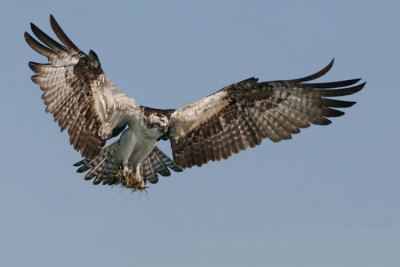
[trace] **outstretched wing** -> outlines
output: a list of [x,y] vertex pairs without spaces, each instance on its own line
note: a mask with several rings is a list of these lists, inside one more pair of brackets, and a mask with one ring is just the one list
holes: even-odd
[[87,55],[80,50],[65,34],[51,14],[50,17],[50,25],[62,44],[55,41],[33,24],[31,24],[32,31],[38,41],[25,31],[25,39],[31,48],[48,58],[49,63],[43,64],[29,62],[29,67],[37,74],[32,77],[33,82],[39,85],[44,92],[42,96],[47,107],[46,112],[51,113],[63,132],[66,128],[70,137],[70,142],[76,150],[80,151],[83,157],[90,159],[97,155],[108,139],[120,133],[129,120],[129,114],[140,108],[135,100],[127,97],[121,92],[116,87],[105,75],[96,54],[92,51]]
[[197,102],[186,105],[172,113],[169,127],[171,144],[175,162],[183,168],[188,168],[195,165],[200,166],[210,161],[225,159],[236,153],[249,147],[253,147],[261,143],[262,139],[268,138],[275,142],[285,139],[290,139],[292,134],[300,133],[300,128],[309,128],[310,124],[325,125],[332,123],[327,117],[334,117],[343,116],[343,112],[332,108],[346,108],[352,106],[355,102],[336,100],[327,98],[354,94],[363,88],[365,83],[353,86],[361,79],[324,83],[304,83],[320,77],[329,71],[333,64],[333,59],[329,65],[315,74],[299,79],[283,81],[261,82],[253,78],[228,86],[213,94]]

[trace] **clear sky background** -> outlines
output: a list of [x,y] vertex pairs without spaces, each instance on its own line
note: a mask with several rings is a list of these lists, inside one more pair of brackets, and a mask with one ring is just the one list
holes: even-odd
[[[400,266],[400,177],[398,170],[400,155],[399,82],[399,1],[278,1],[178,1],[2,1],[0,15],[1,31],[1,115],[0,244],[0,266],[294,266]],[[328,127],[312,126],[290,140],[275,144],[266,140],[257,148],[244,151],[228,160],[190,169],[160,180],[157,185],[151,185],[148,197],[115,187],[94,186],[71,166],[81,157],[69,144],[67,133],[61,133],[50,115],[45,113],[40,90],[30,79],[32,73],[27,65],[28,61],[46,62],[45,58],[37,54],[26,45],[23,34],[31,21],[49,33],[49,13],[54,15],[71,39],[85,52],[92,49],[98,54],[105,72],[121,90],[144,105],[161,108],[176,108],[204,97],[229,84],[254,76],[266,81],[270,80],[299,78],[316,72],[335,58],[334,68],[319,81],[333,81],[360,77],[367,81],[365,89],[356,95],[343,98],[359,102]],[[160,146],[170,155],[169,144],[165,142]]]

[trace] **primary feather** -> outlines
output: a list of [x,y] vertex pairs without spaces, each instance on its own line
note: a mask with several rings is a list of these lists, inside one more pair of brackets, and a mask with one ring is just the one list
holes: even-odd
[[[255,77],[227,86],[205,98],[177,109],[156,109],[139,105],[136,100],[119,91],[115,85],[104,73],[97,55],[92,51],[85,55],[66,35],[52,15],[50,15],[50,24],[61,44],[50,37],[32,23],[31,29],[36,38],[25,32],[25,39],[31,48],[48,59],[48,63],[44,64],[30,62],[29,66],[36,74],[31,78],[44,92],[42,96],[48,113],[52,114],[62,130],[67,129],[71,145],[80,152],[84,159],[76,163],[79,172],[87,172],[85,179],[93,179],[94,184],[100,183],[109,185],[120,184],[128,188],[143,190],[146,186],[146,182],[158,183],[158,175],[169,176],[172,170],[178,172],[195,165],[200,166],[210,161],[225,159],[242,150],[258,145],[266,138],[276,142],[290,138],[311,124],[327,125],[332,122],[327,118],[342,116],[343,112],[336,109],[351,107],[355,102],[329,98],[350,95],[361,90],[365,84],[356,79],[323,83],[310,83],[325,74],[332,68],[333,60],[319,72],[300,79],[265,82],[260,82]],[[174,160],[169,159],[155,144],[161,139],[170,141]],[[119,135],[119,139],[107,147],[103,148],[107,140]]]

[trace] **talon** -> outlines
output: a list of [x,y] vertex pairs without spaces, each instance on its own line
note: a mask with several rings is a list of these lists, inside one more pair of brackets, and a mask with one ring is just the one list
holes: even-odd
[[126,188],[131,188],[135,191],[137,190],[141,191],[145,191],[146,187],[147,188],[145,180],[137,173],[129,169],[130,168],[120,166],[118,170],[116,171],[115,176],[119,179],[123,186],[128,187]]

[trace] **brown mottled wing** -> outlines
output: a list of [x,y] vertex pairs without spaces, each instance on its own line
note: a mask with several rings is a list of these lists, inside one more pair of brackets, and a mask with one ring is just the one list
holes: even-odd
[[[110,107],[123,98],[112,82],[105,77],[96,54],[92,51],[87,55],[77,48],[65,34],[54,18],[50,16],[51,27],[62,44],[54,40],[33,24],[31,24],[32,31],[38,41],[25,31],[25,39],[31,48],[48,58],[49,64],[42,64],[30,62],[29,66],[36,74],[31,78],[44,92],[42,97],[46,106],[46,112],[51,113],[63,132],[66,128],[70,137],[70,142],[76,150],[80,151],[83,157],[91,159],[98,154],[107,139],[113,135],[113,130],[119,129],[127,123],[121,117],[111,113]],[[109,121],[112,116],[114,121]]]
[[360,79],[326,83],[304,83],[320,77],[330,70],[333,64],[333,60],[328,66],[315,74],[299,79],[283,81],[259,82],[254,77],[224,88],[212,95],[192,104],[186,105],[176,111],[171,115],[170,126],[170,138],[175,162],[183,168],[188,168],[195,165],[200,166],[210,161],[225,159],[236,153],[249,147],[253,147],[261,143],[262,139],[268,138],[275,142],[285,139],[290,139],[292,134],[300,133],[300,128],[309,128],[310,124],[325,125],[332,123],[327,117],[338,117],[345,113],[332,108],[344,108],[352,106],[356,102],[344,101],[327,98],[354,94],[363,88],[365,83],[354,86]]

